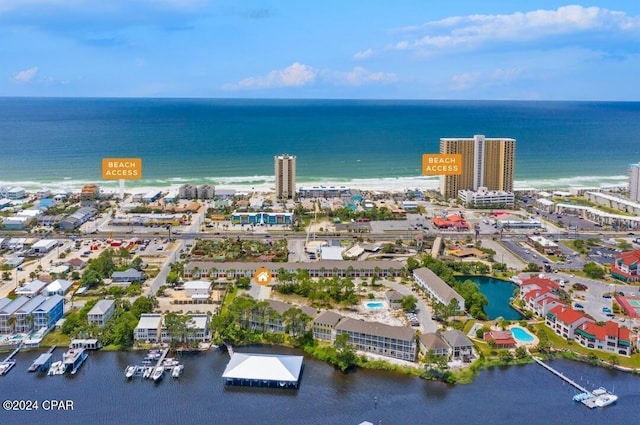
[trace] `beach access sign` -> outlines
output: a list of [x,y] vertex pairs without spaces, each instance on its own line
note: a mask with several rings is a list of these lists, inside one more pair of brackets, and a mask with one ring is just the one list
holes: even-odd
[[423,154],[422,159],[422,175],[462,175],[462,154]]
[[141,158],[102,158],[102,179],[123,180],[134,180],[142,178],[142,162]]

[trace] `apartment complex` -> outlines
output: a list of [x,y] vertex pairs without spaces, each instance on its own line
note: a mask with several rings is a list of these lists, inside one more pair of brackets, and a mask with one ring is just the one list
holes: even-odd
[[629,186],[628,188],[629,192],[629,198],[636,202],[640,202],[640,162],[636,164],[629,164]]
[[276,196],[279,198],[293,198],[296,192],[296,157],[285,154],[274,157],[275,183]]
[[513,187],[515,149],[515,139],[505,138],[486,138],[482,135],[476,135],[472,138],[440,138],[440,154],[460,154],[462,158],[462,173],[458,175],[440,176],[440,192],[446,199],[457,198],[460,190],[471,190],[476,191],[481,188],[485,188],[490,191],[500,191],[511,192]]

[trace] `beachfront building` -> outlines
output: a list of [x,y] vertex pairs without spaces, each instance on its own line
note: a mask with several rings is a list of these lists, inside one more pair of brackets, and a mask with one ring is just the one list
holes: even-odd
[[514,193],[500,190],[490,190],[485,187],[481,187],[476,191],[463,189],[458,191],[458,198],[466,208],[476,208],[480,209],[485,208],[513,208],[515,204],[515,197]]
[[417,343],[415,333],[411,327],[403,326],[393,326],[377,322],[371,322],[350,318],[343,318],[335,328],[335,335],[347,334],[349,337],[349,343],[355,346],[356,350],[360,351],[413,362],[416,360],[417,352]]
[[294,219],[294,213],[280,212],[243,212],[233,211],[231,218],[231,222],[234,224],[253,224],[258,225],[262,224],[267,225],[289,225],[293,223]]
[[88,313],[87,320],[90,325],[104,326],[108,321],[115,313],[115,300],[99,300],[94,306]]
[[414,270],[413,276],[417,284],[425,290],[435,300],[447,306],[453,302],[457,302],[460,311],[464,311],[465,305],[465,299],[431,270],[425,267]]
[[[586,191],[583,195],[586,199],[600,205],[635,216],[640,216],[640,204],[639,202],[611,194],[598,191]],[[620,223],[614,223],[615,225]]]
[[629,164],[629,179],[628,186],[629,198],[633,201],[640,203],[640,161],[638,164]]
[[612,276],[625,282],[635,282],[640,280],[640,250],[634,250],[630,251],[626,251],[615,256],[611,266],[611,272]]
[[460,154],[462,158],[462,173],[458,175],[440,176],[440,192],[447,199],[455,199],[458,195],[459,191],[464,190],[478,191],[482,186],[491,191],[498,191],[513,192],[515,149],[515,139],[505,138],[486,138],[482,135],[476,135],[472,138],[440,138],[440,154]]
[[343,186],[338,187],[334,186],[306,186],[299,188],[298,193],[300,198],[322,198],[326,199],[339,198],[346,195],[348,196],[350,201],[351,190],[350,188]]
[[278,198],[294,198],[296,191],[296,157],[285,154],[274,157],[275,184],[276,196]]
[[197,187],[193,185],[189,184],[184,184],[179,187],[178,191],[178,195],[180,199],[196,199],[197,197]]
[[208,184],[203,184],[197,187],[197,198],[203,200],[210,200],[214,198],[215,196],[216,191],[215,190],[215,186]]
[[5,195],[3,196],[10,200],[20,200],[26,198],[26,191],[24,188],[20,187],[13,187],[9,189],[8,189]]

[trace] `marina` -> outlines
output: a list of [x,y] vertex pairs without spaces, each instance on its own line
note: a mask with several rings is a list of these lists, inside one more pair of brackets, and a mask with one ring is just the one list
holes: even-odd
[[50,348],[47,352],[40,355],[31,365],[28,369],[28,372],[32,373],[35,372],[47,372],[51,366],[53,353],[56,347],[55,346]]
[[15,366],[16,362],[13,358],[19,352],[22,347],[22,343],[12,352],[6,357],[4,361],[0,362],[0,376],[6,375],[11,369]]
[[164,376],[165,372],[171,373],[172,377],[176,378],[180,377],[184,369],[184,365],[173,358],[166,357],[170,349],[161,350],[150,350],[144,357],[141,365],[128,365],[125,369],[125,378],[129,380],[135,377],[140,377],[144,379],[150,379],[156,382],[161,381]]
[[535,362],[580,391],[581,392],[573,396],[573,400],[581,403],[589,408],[604,407],[612,404],[616,402],[618,397],[602,387],[590,391],[565,375],[545,363],[541,360],[533,356]]

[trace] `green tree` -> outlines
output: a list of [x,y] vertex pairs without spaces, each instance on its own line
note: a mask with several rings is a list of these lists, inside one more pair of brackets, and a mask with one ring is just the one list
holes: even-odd
[[593,279],[601,279],[603,278],[605,274],[605,270],[600,266],[594,262],[589,262],[584,265],[583,271],[587,274],[587,276]]
[[349,334],[340,334],[336,336],[334,343],[334,347],[336,351],[335,361],[334,365],[344,372],[353,367],[357,365],[357,357],[355,352],[355,348],[349,342]]
[[413,311],[416,309],[417,305],[417,301],[418,301],[416,297],[412,295],[406,295],[401,301],[401,306],[404,311]]

